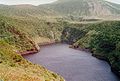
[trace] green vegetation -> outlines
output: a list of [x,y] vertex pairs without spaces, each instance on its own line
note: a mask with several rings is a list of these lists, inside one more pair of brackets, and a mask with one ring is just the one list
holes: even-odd
[[93,56],[94,56],[101,59],[107,60],[110,64],[112,68],[112,69],[116,74],[120,75],[120,21],[103,21],[102,19],[107,20],[105,19],[117,18],[119,19],[120,10],[119,11],[120,5],[112,3],[102,0],[58,0],[57,2],[50,4],[37,6],[29,5],[13,5],[15,6],[0,5],[0,79],[6,81],[10,80],[27,81],[64,81],[61,77],[56,74],[53,73],[40,66],[31,63],[22,58],[23,57],[18,54],[22,54],[33,53],[38,52],[39,48],[39,44],[49,43],[54,42],[60,42],[60,41],[72,44],[72,46],[76,48],[89,49],[93,52]]
[[82,24],[78,25],[79,26],[76,25],[67,23],[67,24],[64,25],[64,27],[61,38],[62,41],[70,44],[74,43],[80,38],[86,34],[86,33],[87,32],[83,31],[81,27],[78,27],[81,25],[82,27]]
[[13,25],[8,22],[7,21],[8,18],[1,16],[0,19],[0,38],[5,41],[11,45],[12,45],[17,48],[15,49],[19,51],[19,52],[29,50],[36,50],[37,52],[37,47],[36,49],[35,44],[30,38],[30,37],[20,30],[19,31],[19,27],[18,29],[17,27]]
[[[80,38],[79,39],[74,41],[73,39],[73,47],[78,48],[86,49],[90,49],[93,54],[93,56],[94,56],[101,59],[107,60],[110,64],[112,68],[112,69],[116,74],[120,75],[120,47],[119,49],[120,41],[120,21],[104,21],[104,22],[92,24],[87,24],[80,27],[79,28],[79,33],[80,35],[77,35],[82,37]],[[84,30],[85,34],[81,35],[80,32],[80,31],[83,31],[81,33],[83,32]],[[75,34],[70,32],[70,35],[73,36],[72,34]],[[68,41],[68,42],[72,42],[70,41],[72,40]],[[70,30],[73,31],[73,30],[74,29]],[[76,32],[75,30],[74,32]]]
[[[33,49],[35,48],[31,48],[32,47],[33,47],[32,44],[33,46],[35,42],[36,46],[38,43],[41,43],[55,41],[60,41],[61,34],[62,30],[63,32],[64,22],[60,21],[62,22],[57,21],[55,22],[51,22],[44,20],[43,20],[36,18],[26,17],[22,19],[17,17],[17,18],[10,17],[0,16],[1,32],[3,32],[2,34],[6,36],[8,37],[6,37],[10,44],[11,42],[12,46],[14,44],[17,46],[24,47],[22,48],[20,49],[24,50],[25,49],[24,48],[28,49],[28,50]],[[29,43],[27,42],[31,42],[31,45]],[[17,44],[20,44],[21,42],[21,46]],[[45,41],[42,40],[45,39]],[[29,48],[26,47],[31,47],[30,48]],[[28,43],[29,45],[26,44]],[[5,35],[6,34],[8,35]],[[26,41],[23,41],[24,40]],[[26,46],[23,46],[24,45]]]
[[58,75],[47,70],[43,67],[38,65],[33,64],[30,62],[29,62],[22,57],[22,56],[18,54],[14,51],[14,47],[8,44],[2,40],[0,42],[0,80],[7,81],[64,81],[62,77],[58,76]]
[[[53,24],[49,24],[51,27],[49,30],[48,26],[48,22],[41,23],[43,22],[41,21],[40,23],[36,24],[37,22],[32,21],[30,22],[28,21],[10,18],[11,17],[0,16],[0,80],[8,81],[9,80],[14,81],[18,80],[16,81],[64,81],[64,79],[58,75],[45,69],[44,67],[37,65],[31,63],[26,60],[20,55],[18,54],[24,54],[37,52],[39,50],[37,45],[39,45],[36,43],[40,43],[38,39],[38,42],[34,41],[33,39],[38,35],[39,37],[48,38],[46,41],[49,42],[48,39],[55,40],[55,36],[54,38],[50,37],[53,35],[48,34],[50,29],[51,29],[51,32],[53,28],[53,32],[57,33],[55,34],[60,33],[59,32],[55,32],[57,30],[57,27],[56,28],[56,29],[53,27],[52,26],[57,26],[59,27],[59,23],[57,24],[51,23]],[[41,28],[42,26],[46,26],[45,28]],[[58,28],[60,30],[58,31],[63,31],[62,30]],[[36,28],[36,29],[33,28],[37,27]],[[38,33],[41,32],[40,34]],[[32,28],[29,28],[30,27]]]
[[110,63],[113,71],[115,71],[119,76],[120,74],[120,50],[119,46],[120,40],[120,22],[116,22],[118,21],[114,22],[102,23],[103,24],[98,26],[101,28],[96,28],[96,32],[97,30],[98,34],[94,35],[93,38],[90,43],[90,48],[93,50],[94,54],[92,55],[97,56],[97,54],[100,55],[98,54],[102,55],[102,57],[106,58]]

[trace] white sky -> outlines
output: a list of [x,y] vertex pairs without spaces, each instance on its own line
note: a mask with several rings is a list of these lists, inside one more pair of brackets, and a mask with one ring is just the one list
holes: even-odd
[[120,0],[107,0],[105,1],[113,2],[119,4],[120,4]]
[[[56,1],[58,0],[0,0],[0,4],[12,5],[23,4],[28,4],[37,5],[49,3]],[[108,1],[120,4],[120,0],[106,0]]]
[[12,5],[23,4],[28,4],[37,5],[50,3],[58,0],[0,0],[0,4]]

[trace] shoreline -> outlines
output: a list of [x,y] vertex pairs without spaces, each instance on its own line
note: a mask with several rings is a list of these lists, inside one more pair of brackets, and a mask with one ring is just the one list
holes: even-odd
[[[106,57],[99,55],[95,54],[89,49],[82,48],[78,47],[74,47],[73,45],[69,45],[69,48],[72,48],[78,50],[87,52],[92,53],[92,56],[98,59],[103,60],[107,62],[108,62],[109,66],[110,64],[111,70],[111,71],[119,77],[120,75],[119,74],[115,69],[114,71],[114,67],[113,69],[109,61]],[[37,51],[33,50],[35,51],[31,51],[21,52],[20,54],[23,56],[32,54],[36,54],[36,53],[40,52],[40,49]],[[45,46],[59,43],[63,43],[61,42],[57,42],[53,41],[55,42],[47,42],[40,44],[38,44],[39,48],[41,46]]]
[[[23,56],[32,54],[36,54],[36,53],[40,52],[40,49],[37,50],[29,51],[18,52],[20,53],[17,53]],[[38,45],[39,47],[44,46],[50,45],[58,43],[61,43],[58,41],[59,42],[52,41],[54,42],[49,42],[39,43]]]
[[25,51],[23,52],[17,53],[23,56],[26,55],[35,54],[39,52],[40,51]]
[[58,43],[62,43],[59,41],[51,41],[53,42],[49,42],[39,43],[38,46],[45,46],[54,44]]
[[[69,45],[60,43],[57,44],[54,44],[46,46],[41,47],[41,51],[36,55],[25,56],[26,58],[27,59],[28,59],[33,62],[40,64],[42,64],[46,67],[50,69],[54,72],[56,72],[61,75],[65,78],[66,78],[66,74],[69,74],[68,70],[71,72],[70,72],[71,75],[75,73],[74,72],[77,74],[77,72],[76,72],[77,70],[75,71],[73,71],[72,72],[71,69],[75,69],[75,68],[78,69],[76,67],[79,67],[78,70],[80,70],[82,71],[81,67],[85,66],[82,63],[86,62],[85,65],[86,67],[86,64],[87,62],[88,64],[89,67],[89,64],[88,61],[82,61],[84,60],[88,60],[86,58],[86,56],[90,57],[90,59],[95,60],[93,61],[90,60],[89,62],[93,64],[93,66],[95,61],[97,66],[98,65],[99,66],[97,63],[98,63],[98,61],[102,64],[99,68],[105,67],[109,68],[104,70],[104,71],[108,70],[109,71],[108,74],[109,76],[109,72],[116,77],[110,70],[110,66],[104,61],[99,61],[101,60],[97,59],[96,58],[91,56],[91,53],[81,52],[80,50],[76,49],[69,48]],[[74,67],[77,63],[78,65],[79,66]],[[52,67],[51,68],[51,63],[54,66]],[[60,65],[57,63],[61,62]],[[65,66],[60,66],[62,65],[67,65]],[[61,71],[65,73],[60,73]],[[67,67],[69,69],[67,70],[66,71]],[[83,56],[85,55],[85,57],[81,57]],[[59,57],[59,59],[57,58],[55,57]],[[81,58],[85,58],[82,60]],[[58,68],[60,69],[55,70],[57,69],[56,68]],[[85,77],[80,76],[83,78]],[[88,67],[86,68],[90,69]],[[94,68],[93,71],[95,71]],[[70,62],[70,67],[69,65]],[[58,67],[63,67],[61,68]],[[75,76],[76,78],[76,75],[74,75]],[[68,76],[71,77],[73,76]],[[47,60],[46,58],[47,56]],[[105,62],[105,66],[104,64]],[[82,64],[83,66],[81,66]],[[101,72],[100,70],[99,72]],[[65,59],[66,58],[68,59]],[[64,64],[61,64],[62,63]]]
[[101,55],[94,54],[92,50],[84,48],[82,48],[78,46],[70,45],[69,48],[77,49],[78,50],[87,52],[92,53],[92,56],[98,59],[105,61],[110,65],[112,73],[113,72],[119,79],[120,75],[119,72],[118,72],[115,67],[114,69],[110,63],[109,59]]

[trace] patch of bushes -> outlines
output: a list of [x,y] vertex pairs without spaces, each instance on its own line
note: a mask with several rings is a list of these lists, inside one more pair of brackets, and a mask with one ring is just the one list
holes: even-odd
[[89,49],[93,54],[93,56],[97,57],[97,58],[105,60],[109,62],[111,66],[112,70],[113,71],[117,74],[120,75],[120,21],[104,21],[102,22],[95,23],[89,24],[77,24],[71,25],[69,24],[65,25],[65,27],[62,34],[62,40],[70,44],[71,44],[73,45],[69,47],[84,49]]

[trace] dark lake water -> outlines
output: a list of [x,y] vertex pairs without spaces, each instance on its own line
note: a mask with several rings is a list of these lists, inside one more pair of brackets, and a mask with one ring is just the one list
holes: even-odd
[[107,62],[103,61],[91,56],[91,54],[86,52],[77,50],[70,48],[69,49],[69,45],[65,44],[55,44],[53,45],[45,46],[41,47],[41,51],[38,53],[37,54],[29,55],[24,56],[24,59],[25,58],[32,62],[36,64],[38,64],[42,65],[48,69],[57,73],[64,77],[66,80],[67,81],[120,81],[116,75],[113,75],[115,74],[111,72],[109,64]]

